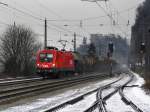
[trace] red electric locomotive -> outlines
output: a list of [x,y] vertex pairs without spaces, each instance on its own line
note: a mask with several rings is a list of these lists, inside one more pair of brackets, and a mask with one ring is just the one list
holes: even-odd
[[60,74],[61,73],[72,72],[76,71],[75,70],[74,58],[72,52],[68,51],[63,51],[63,50],[61,51],[54,47],[49,47],[46,49],[42,50],[37,53],[36,63],[37,73],[43,76],[44,78],[47,74],[49,76],[54,75],[56,76]]

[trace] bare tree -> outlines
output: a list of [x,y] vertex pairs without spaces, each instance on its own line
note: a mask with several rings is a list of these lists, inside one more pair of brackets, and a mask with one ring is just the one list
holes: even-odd
[[22,25],[12,25],[7,28],[5,32],[2,36],[1,38],[0,53],[0,61],[2,64],[4,68],[4,72],[6,73],[17,74],[27,74],[31,72],[32,72],[34,65],[33,58],[33,54],[35,54],[39,48],[40,47],[35,38],[36,35],[33,32],[30,28],[27,28]]

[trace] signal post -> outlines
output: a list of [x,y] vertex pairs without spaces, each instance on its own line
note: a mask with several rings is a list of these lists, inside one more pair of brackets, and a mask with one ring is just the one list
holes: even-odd
[[112,62],[112,58],[111,60],[114,50],[114,46],[112,42],[111,41],[108,45],[108,51],[107,56],[109,61],[110,67],[109,75],[112,76],[112,66],[113,68]]

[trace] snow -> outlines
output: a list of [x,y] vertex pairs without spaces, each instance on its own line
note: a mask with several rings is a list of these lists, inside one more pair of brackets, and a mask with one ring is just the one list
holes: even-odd
[[[118,77],[113,78],[109,79],[106,80],[91,84],[89,84],[85,87],[80,88],[76,89],[69,90],[63,93],[61,93],[58,95],[45,98],[41,98],[36,100],[32,102],[29,102],[25,104],[14,106],[4,110],[0,110],[2,112],[30,112],[28,111],[37,112],[42,112],[46,110],[69,100],[76,97],[88,92],[89,91],[91,91],[99,87],[107,84],[118,79]],[[88,103],[87,100],[86,101],[85,99],[86,103],[83,101],[85,104],[81,103],[83,104],[81,105],[86,107],[92,103],[93,103],[93,102],[88,100]],[[92,100],[93,99],[94,101],[93,95],[86,97]],[[77,104],[76,106],[78,106]]]
[[[93,94],[88,96],[83,100],[73,105],[70,105],[56,112],[82,112],[92,105],[96,100],[96,93]],[[102,94],[103,97],[109,94],[113,91],[115,90],[115,88],[123,84],[127,81],[129,80],[129,75],[128,77],[124,76],[124,78],[120,81],[112,85],[112,87],[103,91]],[[121,96],[117,95],[117,97],[115,95],[115,98],[118,98],[116,99],[118,100],[114,99],[111,99],[117,101],[115,102],[119,101],[122,102],[118,104],[123,105],[124,105],[124,104],[119,97]],[[125,105],[127,112],[129,110],[131,110],[131,108],[129,108]],[[123,110],[119,111],[122,112],[122,111]],[[97,111],[96,109],[95,112]]]
[[[129,99],[134,103],[142,110],[144,111],[142,112],[150,112],[150,96],[146,95],[144,91],[141,87],[145,82],[143,78],[141,78],[138,74],[134,73],[133,73],[135,76],[133,81],[129,84],[128,83],[129,87],[131,85],[139,85],[139,87],[131,87],[124,89],[124,93],[127,97]],[[110,112],[134,112],[132,108],[128,105],[125,105],[121,100],[121,98],[119,94],[118,93],[113,96],[107,101],[105,102],[107,103],[106,107],[109,111]]]
[[135,85],[139,85],[139,87],[127,88],[124,90],[126,96],[136,104],[139,108],[145,112],[149,112],[150,110],[150,96],[146,95],[146,94],[142,88],[141,87],[145,82],[143,78],[141,78],[138,74],[134,73],[133,73],[135,76],[135,80],[136,80],[133,84],[133,81],[130,85],[134,84]]
[[[34,78],[24,79],[20,79],[21,77],[20,78],[16,79],[18,78],[9,78],[5,79],[0,79],[1,80],[0,83],[0,84],[11,83],[20,82],[25,81],[29,81],[43,79],[40,77]],[[8,79],[12,79],[13,80],[8,80]]]
[[115,88],[109,88],[102,91],[102,98],[103,98],[108,95],[114,91],[115,91]]
[[106,107],[108,110],[108,112],[135,112],[133,111],[135,110],[131,111],[133,109],[129,106],[126,106],[122,101],[120,96],[119,93],[116,93],[115,95],[110,98],[110,99],[105,102],[107,103]]
[[[10,108],[4,110],[0,110],[2,112],[32,112],[42,112],[45,110],[49,109],[66,101],[81,95],[97,88],[113,81],[117,79],[118,78],[111,78],[113,79],[108,79],[103,81],[91,84],[88,84],[87,86],[74,89],[61,93],[57,95],[38,99],[32,102],[28,102],[28,103],[12,107],[8,107]],[[137,74],[133,73],[135,76],[134,80],[128,85],[139,85],[139,87],[127,88],[124,91],[125,95],[137,105],[141,109],[145,112],[149,112],[150,108],[150,96],[146,95],[144,91],[141,87],[144,83],[145,83],[143,78],[142,78]],[[68,105],[62,109],[57,111],[60,112],[82,112],[90,106],[96,101],[96,92],[92,94],[87,96],[82,100],[72,105]],[[117,92],[115,95],[111,97],[108,101],[105,102],[107,103],[106,107],[108,110],[108,112],[134,112],[132,108],[128,105],[124,104],[124,103],[121,99],[120,95]],[[121,82],[122,83],[123,83],[129,79],[129,77],[127,77],[123,79],[125,80],[119,81],[118,83],[111,85],[112,89],[108,89],[110,90],[104,92],[105,95],[114,90],[114,88],[119,86]],[[97,109],[93,112],[98,112],[98,109]]]
[[57,111],[58,112],[83,112],[84,111],[93,104],[96,100],[96,92],[92,94],[84,98],[85,99],[73,105],[70,105],[65,108],[62,109]]
[[[121,98],[119,94],[120,93],[115,93],[117,94],[114,94],[111,98],[106,101],[106,105],[107,103],[106,107],[108,111],[109,112],[133,112],[131,111],[132,109],[132,108],[125,105],[124,102],[122,102]],[[111,86],[113,88],[105,90],[103,94],[105,94],[105,96],[109,93],[115,90],[115,88],[121,86],[122,85],[129,80],[130,77],[129,76],[125,77],[124,75],[124,78],[120,81],[116,83]],[[104,98],[104,95],[103,96]]]

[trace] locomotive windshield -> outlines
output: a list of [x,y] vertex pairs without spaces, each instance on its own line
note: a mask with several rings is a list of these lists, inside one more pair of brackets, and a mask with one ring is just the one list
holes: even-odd
[[53,54],[47,53],[41,53],[40,56],[40,61],[43,62],[52,62],[53,58]]

